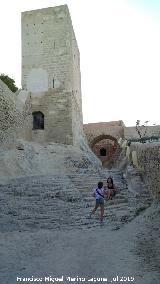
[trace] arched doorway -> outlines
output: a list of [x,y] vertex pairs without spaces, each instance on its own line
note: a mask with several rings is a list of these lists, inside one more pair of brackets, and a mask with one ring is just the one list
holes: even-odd
[[33,119],[33,130],[43,130],[44,128],[44,114],[42,112],[38,111],[32,113]]
[[117,139],[116,138],[109,135],[101,135],[99,136],[94,138],[90,144],[90,146],[92,150],[95,154],[101,161],[103,166],[107,166],[106,167],[110,165],[111,167],[113,157],[118,147]]
[[107,154],[106,148],[100,148],[100,156],[106,156]]

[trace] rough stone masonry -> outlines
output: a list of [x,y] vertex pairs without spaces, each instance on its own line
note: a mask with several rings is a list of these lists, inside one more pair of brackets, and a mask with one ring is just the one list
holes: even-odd
[[35,141],[47,142],[52,141],[59,143],[69,144],[74,145],[79,144],[80,138],[83,134],[81,92],[80,77],[80,63],[79,52],[70,17],[67,5],[31,11],[22,13],[22,88],[31,94],[31,105],[33,120],[39,119],[35,115],[41,115],[44,122],[43,127],[33,127],[32,131],[32,139]]

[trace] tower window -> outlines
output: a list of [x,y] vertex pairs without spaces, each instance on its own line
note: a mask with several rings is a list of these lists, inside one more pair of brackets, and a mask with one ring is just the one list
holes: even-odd
[[34,112],[32,113],[33,119],[33,130],[42,129],[40,130],[44,129],[44,114],[42,112],[38,111],[39,112]]
[[55,86],[54,78],[53,80],[53,88],[55,87],[54,84]]
[[101,148],[100,151],[100,156],[106,156],[106,149],[105,148]]

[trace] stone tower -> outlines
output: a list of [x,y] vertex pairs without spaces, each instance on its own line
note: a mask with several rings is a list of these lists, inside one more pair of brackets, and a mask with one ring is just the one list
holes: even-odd
[[80,134],[83,136],[82,108],[81,95],[80,68],[80,63],[79,52],[67,5],[54,7],[24,12],[22,14],[22,88],[30,93],[33,119],[32,139],[36,141],[48,142],[50,141],[60,143],[75,145],[79,143]]

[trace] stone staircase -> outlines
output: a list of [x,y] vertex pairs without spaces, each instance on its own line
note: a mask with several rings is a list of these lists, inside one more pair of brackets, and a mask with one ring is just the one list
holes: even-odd
[[[98,171],[83,171],[68,173],[66,174],[38,176],[22,177],[11,180],[6,184],[0,184],[0,227],[2,232],[13,231],[32,231],[41,229],[60,230],[80,229],[81,230],[99,226],[99,214],[98,209],[94,217],[88,220],[89,214],[95,203],[94,199],[91,195],[92,189],[97,186],[98,181],[103,181],[105,185],[106,178],[111,175],[113,178],[118,191],[114,199],[105,202],[105,225],[112,226],[113,230],[119,229],[123,224],[130,221],[137,215],[136,212],[137,198],[134,190],[129,190],[126,181],[118,170],[107,171],[103,169]],[[150,201],[147,195],[146,197],[147,201],[148,207]]]
[[[97,187],[97,182],[99,181],[103,181],[105,186],[105,184],[108,176],[112,176],[114,180],[118,193],[117,192],[116,197],[111,200],[106,199],[105,206],[105,215],[106,223],[108,224],[113,223],[113,219],[118,221],[118,216],[125,214],[126,215],[128,211],[128,198],[127,194],[128,194],[127,186],[123,178],[122,179],[122,175],[123,174],[118,171],[113,171],[102,170],[102,172],[98,175],[86,175],[86,177],[83,176],[83,187],[82,189],[82,184],[80,181],[80,177],[78,176],[72,176],[71,179],[76,188],[79,189],[79,190],[82,195],[83,202],[85,203],[85,207],[84,209],[86,217],[88,214],[94,206],[95,205],[95,201],[91,194],[93,188]],[[99,214],[97,209],[97,212],[93,218],[92,218],[94,223],[96,219],[99,223]]]

